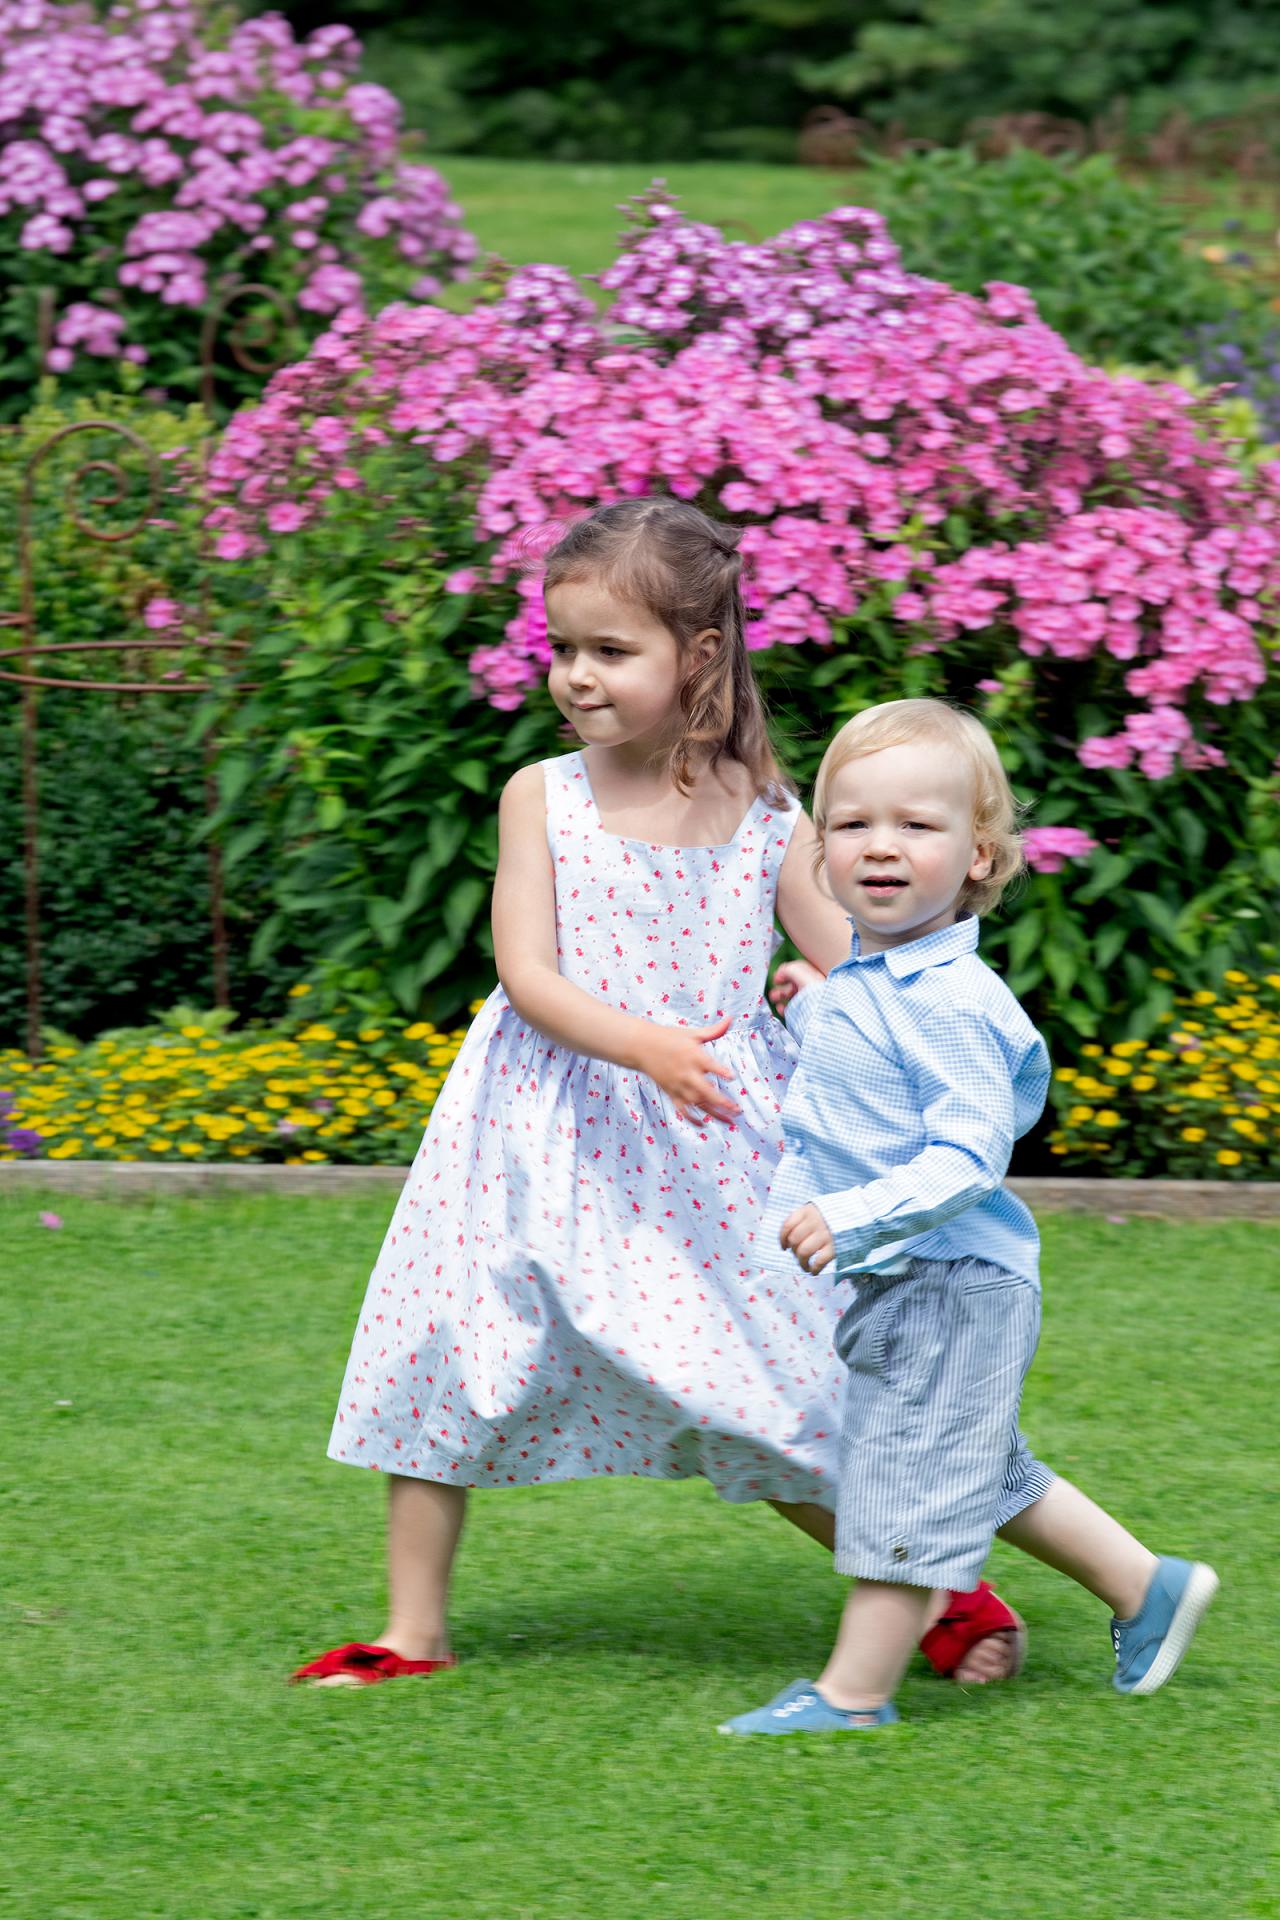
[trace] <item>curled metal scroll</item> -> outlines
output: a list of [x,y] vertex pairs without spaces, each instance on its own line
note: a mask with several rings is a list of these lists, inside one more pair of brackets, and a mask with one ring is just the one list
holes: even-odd
[[[285,333],[296,324],[296,314],[291,302],[278,290],[264,283],[235,281],[222,285],[217,301],[205,316],[200,337],[200,401],[206,411],[212,411],[216,388],[215,360],[220,330],[231,306],[251,295],[266,303],[270,312],[265,316],[242,315],[233,320],[225,339],[236,364],[249,373],[269,375],[286,363],[290,352]],[[270,358],[255,357],[265,351],[271,354]]]

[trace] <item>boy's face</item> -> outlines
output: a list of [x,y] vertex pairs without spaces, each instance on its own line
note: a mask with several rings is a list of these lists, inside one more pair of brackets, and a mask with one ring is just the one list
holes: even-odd
[[854,920],[862,952],[877,952],[912,941],[955,921],[966,880],[984,879],[991,867],[991,853],[974,840],[974,781],[968,766],[934,741],[886,747],[841,766],[830,785],[823,845],[826,874],[832,893]]

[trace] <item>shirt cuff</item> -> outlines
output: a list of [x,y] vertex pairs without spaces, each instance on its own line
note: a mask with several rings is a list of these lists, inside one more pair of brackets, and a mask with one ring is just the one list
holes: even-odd
[[828,1226],[836,1251],[835,1267],[837,1276],[860,1263],[875,1244],[874,1223],[860,1189],[856,1188],[819,1197],[813,1203]]

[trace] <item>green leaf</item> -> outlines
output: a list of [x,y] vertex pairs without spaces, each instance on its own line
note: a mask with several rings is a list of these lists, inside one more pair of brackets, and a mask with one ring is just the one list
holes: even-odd
[[447,935],[456,943],[460,943],[480,908],[488,897],[490,889],[488,883],[478,876],[467,876],[456,883],[444,900],[443,915]]
[[1100,973],[1109,969],[1129,938],[1130,930],[1123,920],[1115,919],[1102,928],[1094,942],[1094,962]]
[[[1039,948],[1043,933],[1043,917],[1038,910],[1032,908],[1024,911],[1013,924],[1009,934],[1008,949],[1011,968],[1021,971],[1025,970],[1030,957]],[[1039,978],[1038,971],[1032,978]]]
[[230,753],[220,759],[217,769],[217,786],[222,805],[227,808],[233,806],[244,793],[253,777],[255,769],[253,760],[245,755]]
[[278,945],[285,931],[285,917],[279,912],[274,912],[258,927],[251,943],[249,954],[250,965],[256,968],[265,965]]
[[383,895],[373,897],[368,903],[366,913],[369,926],[383,946],[388,949],[394,946],[399,935],[402,922],[401,904]]
[[477,759],[467,759],[455,764],[452,770],[455,780],[475,793],[483,795],[489,790],[489,769],[485,763]]

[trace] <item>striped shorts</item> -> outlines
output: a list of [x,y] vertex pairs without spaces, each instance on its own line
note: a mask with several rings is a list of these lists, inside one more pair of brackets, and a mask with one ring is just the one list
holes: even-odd
[[859,1275],[856,1297],[837,1325],[836,1348],[849,1371],[841,1444],[835,1563],[841,1573],[884,1582],[967,1591],[976,1586],[996,1530],[1046,1492],[1054,1475],[1031,1456],[1018,1424],[1021,1387],[1039,1339],[1039,1286],[978,1258],[953,1261],[915,1259],[900,1275]]

